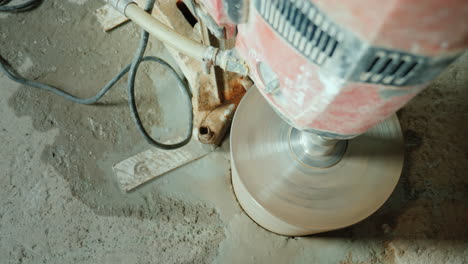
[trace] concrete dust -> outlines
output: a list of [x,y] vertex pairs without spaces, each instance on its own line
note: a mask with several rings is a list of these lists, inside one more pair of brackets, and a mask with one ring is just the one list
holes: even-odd
[[[0,132],[3,142],[0,153],[0,257],[3,263],[468,263],[468,205],[465,197],[468,192],[468,142],[464,139],[468,133],[468,92],[468,56],[466,55],[399,113],[406,140],[407,151],[404,171],[396,190],[385,205],[373,215],[362,222],[346,229],[300,238],[278,236],[259,227],[242,212],[232,192],[229,167],[229,144],[225,144],[215,153],[166,175],[128,194],[121,191],[112,171],[112,165],[149,148],[135,128],[126,101],[126,79],[118,83],[99,105],[89,106],[77,105],[46,92],[17,85],[0,74]],[[139,29],[130,23],[108,34],[103,33],[94,16],[94,11],[103,5],[101,1],[47,1],[38,9],[31,12],[0,17],[0,52],[26,77],[54,85],[79,96],[91,96],[131,60],[139,38]],[[185,112],[183,105],[173,106],[177,96],[170,75],[159,66],[145,63],[138,74],[137,95],[143,119],[155,136],[167,132],[174,137],[181,136],[185,128],[185,118],[176,118]],[[156,54],[173,62],[159,43],[151,41],[147,54]]]
[[[169,196],[162,196],[153,188],[144,188],[138,192],[126,194],[119,189],[112,171],[112,165],[149,147],[136,130],[127,105],[126,78],[117,84],[98,106],[77,105],[49,93],[32,88],[20,87],[0,75],[2,87],[2,137],[9,135],[11,144],[2,146],[2,170],[13,182],[2,182],[1,200],[9,207],[2,206],[1,215],[2,231],[0,236],[2,257],[10,262],[37,263],[41,261],[49,263],[77,262],[90,263],[113,263],[116,259],[123,263],[148,263],[156,259],[164,263],[189,261],[204,264],[216,255],[216,246],[225,237],[218,214],[214,209],[203,204],[182,202]],[[2,53],[24,76],[60,87],[73,94],[84,97],[93,95],[132,59],[139,37],[139,28],[129,25],[106,35],[96,24],[93,11],[103,2],[90,1],[81,6],[64,2],[46,1],[40,8],[32,12],[11,16],[0,22]],[[155,97],[157,90],[173,88],[171,76],[155,64],[144,63],[138,74],[137,97],[143,121],[151,130],[157,130],[159,126],[186,127],[186,119],[177,119],[163,112],[177,96],[160,95],[164,102]],[[149,44],[148,53],[168,57],[159,43]],[[41,207],[30,205],[33,211],[16,201],[24,199],[44,203]],[[31,120],[27,131],[18,125],[17,118]],[[179,129],[168,130],[173,137],[181,136]],[[148,77],[158,70],[160,78]],[[34,195],[46,195],[46,198],[30,196]]]

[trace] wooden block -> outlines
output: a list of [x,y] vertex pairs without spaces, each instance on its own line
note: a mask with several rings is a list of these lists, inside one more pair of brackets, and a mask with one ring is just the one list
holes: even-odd
[[209,154],[212,148],[203,145],[196,140],[192,140],[188,145],[176,150],[164,150],[153,148],[136,155],[114,165],[113,169],[122,190],[127,192],[131,191],[137,187],[162,175],[201,158]]

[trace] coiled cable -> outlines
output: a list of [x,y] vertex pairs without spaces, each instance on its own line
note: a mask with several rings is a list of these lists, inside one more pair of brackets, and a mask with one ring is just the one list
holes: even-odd
[[[0,54],[0,71],[4,73],[8,78],[20,84],[48,91],[60,96],[75,103],[88,105],[93,104],[99,101],[125,74],[129,73],[127,88],[128,94],[128,102],[132,116],[138,129],[147,142],[155,147],[166,150],[170,150],[179,148],[190,142],[192,136],[193,118],[193,112],[190,92],[188,87],[172,66],[163,60],[153,56],[144,56],[145,51],[148,43],[149,33],[142,29],[140,42],[131,64],[127,65],[98,92],[95,96],[88,98],[79,98],[55,87],[42,83],[26,79],[16,72],[7,61]],[[143,61],[149,61],[158,63],[169,70],[169,72],[173,75],[177,82],[177,86],[185,101],[189,109],[188,127],[183,140],[177,143],[171,144],[166,144],[158,141],[151,137],[144,126],[138,112],[135,96],[135,81],[139,66]],[[25,2],[21,4],[13,5],[6,5],[12,0],[0,0],[0,12],[17,12],[29,10],[38,6],[43,0],[33,0]],[[156,0],[148,0],[144,9],[147,12],[151,12],[153,6]]]

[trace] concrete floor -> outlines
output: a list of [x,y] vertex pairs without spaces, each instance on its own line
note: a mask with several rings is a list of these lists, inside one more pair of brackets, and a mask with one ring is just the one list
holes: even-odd
[[[0,133],[2,140],[0,151],[0,263],[316,263],[468,263],[468,140],[468,56],[465,55],[426,90],[399,113],[406,141],[406,157],[404,171],[396,189],[386,204],[372,216],[360,223],[345,229],[308,237],[294,238],[275,235],[260,228],[245,215],[239,207],[231,190],[228,149],[227,144],[209,156],[164,176],[131,193],[125,193],[120,190],[111,168],[113,164],[149,148],[135,129],[126,102],[125,82],[121,82],[103,100],[104,105],[88,106],[76,105],[51,94],[18,85],[0,75]],[[108,34],[102,32],[93,13],[103,2],[83,0],[47,1],[36,11],[17,15],[0,15],[0,53],[12,62],[25,76],[61,87],[72,93],[82,96],[92,95],[130,60],[138,39],[138,29],[130,23]],[[158,132],[170,132],[176,136],[179,131],[162,128],[184,126],[171,116],[171,104],[175,99],[169,94],[156,98],[152,89],[166,90],[173,85],[162,69],[153,65],[144,67],[139,75],[138,92],[145,119]],[[148,52],[170,59],[160,44],[152,41]]]

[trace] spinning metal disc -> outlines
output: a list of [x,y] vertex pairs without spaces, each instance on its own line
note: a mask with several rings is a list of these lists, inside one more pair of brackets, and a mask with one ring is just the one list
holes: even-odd
[[377,125],[366,133],[348,141],[346,152],[339,162],[329,168],[314,168],[298,161],[292,152],[289,141],[290,126],[278,116],[256,88],[252,87],[244,97],[234,117],[231,133],[231,150],[232,180],[235,193],[241,206],[252,219],[263,227],[278,234],[299,236],[332,230],[351,225],[364,219],[377,210],[388,198],[397,184],[403,165],[403,139],[398,119],[395,115]]

